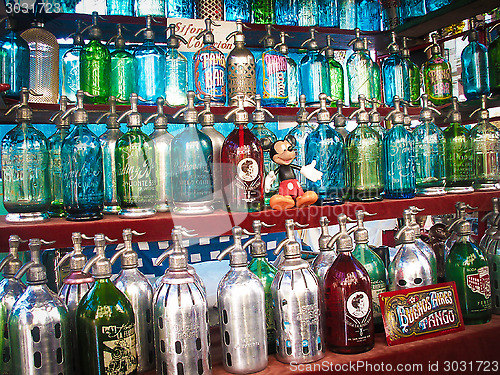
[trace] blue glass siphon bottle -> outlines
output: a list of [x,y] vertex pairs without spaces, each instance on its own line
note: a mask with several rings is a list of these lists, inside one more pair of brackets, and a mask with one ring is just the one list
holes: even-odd
[[84,40],[81,33],[82,27],[82,23],[79,19],[77,22],[77,29],[73,36],[73,47],[66,51],[63,56],[61,61],[62,85],[62,95],[66,96],[71,102],[76,102],[76,93],[80,88],[80,57],[84,44]]
[[205,20],[206,25],[206,29],[196,36],[196,40],[203,37],[203,47],[194,54],[194,76],[196,103],[203,103],[204,96],[210,96],[213,104],[221,106],[225,105],[226,101],[226,59],[223,53],[214,46],[215,41],[211,26],[219,26],[209,18]]
[[76,106],[66,111],[62,116],[63,120],[73,113],[72,122],[75,126],[63,142],[61,152],[61,159],[65,161],[62,166],[63,186],[63,196],[64,208],[67,213],[66,220],[75,221],[97,220],[102,218],[103,202],[104,197],[103,190],[103,159],[100,140],[88,127],[88,115],[83,105],[84,97],[84,92],[80,89],[77,93],[77,101]]
[[320,107],[309,115],[308,120],[317,115],[318,127],[308,135],[305,145],[305,151],[306,155],[305,160],[306,165],[316,161],[315,168],[323,173],[322,178],[316,182],[307,181],[307,189],[314,191],[319,195],[318,204],[339,204],[343,202],[346,185],[345,169],[346,169],[344,140],[340,134],[330,126],[330,116],[327,106],[327,95],[323,93],[319,95]]
[[252,13],[251,6],[251,1],[247,0],[224,0],[224,12],[225,20],[235,22],[239,20],[242,22],[251,22],[251,17]]
[[339,27],[338,13],[337,8],[337,0],[318,0],[318,10],[319,8],[318,25],[321,27]]
[[356,3],[356,23],[357,27],[364,31],[381,31],[381,9],[380,4],[378,0],[357,0]]
[[410,101],[410,89],[409,72],[406,60],[402,58],[399,47],[396,40],[396,34],[391,31],[391,36],[392,40],[388,47],[390,54],[382,63],[382,70],[384,93],[385,102],[389,106],[394,106],[393,99],[396,96],[405,101]]
[[300,93],[306,95],[306,104],[310,105],[319,103],[319,93],[330,93],[330,82],[329,65],[326,57],[320,53],[320,48],[315,38],[315,28],[310,28],[310,38],[305,41],[301,44],[301,47],[306,47],[307,51],[306,55],[301,60],[299,66],[299,71]]
[[275,18],[276,24],[280,25],[297,26],[298,24],[298,4],[299,0],[275,0]]
[[425,0],[425,4],[427,12],[432,12],[441,8],[451,3],[453,1],[451,0]]
[[280,42],[274,48],[281,53],[286,57],[287,65],[287,94],[288,92],[287,106],[292,107],[297,106],[298,102],[299,95],[298,70],[297,64],[294,59],[289,56],[289,49],[285,42],[285,37],[289,37],[289,35],[282,31],[280,34]]
[[288,98],[288,78],[287,59],[282,53],[275,50],[275,40],[271,34],[272,25],[266,25],[266,34],[259,42],[263,42],[265,50],[259,57],[256,62],[257,72],[256,76],[257,86],[256,90],[257,94],[261,95],[262,101],[262,105],[267,106],[286,106]]
[[136,60],[136,88],[135,93],[137,93],[139,100],[145,104],[152,105],[156,103],[156,98],[165,95],[165,53],[162,48],[155,44],[154,40],[155,35],[151,27],[153,19],[149,14],[146,18],[146,27],[138,31],[135,35],[136,36],[143,32],[144,42],[135,48],[133,54]]
[[189,0],[165,0],[165,16],[168,18],[182,18],[191,19],[195,18],[193,2]]
[[188,78],[188,63],[186,57],[178,51],[181,42],[187,45],[187,41],[183,37],[176,35],[175,31],[176,25],[172,23],[169,27],[169,37],[167,38],[165,50],[165,69],[165,97],[168,98],[168,104],[172,106],[179,106],[187,104]]
[[22,88],[20,92],[21,102],[11,107],[5,114],[5,116],[15,110],[17,125],[4,136],[1,145],[1,150],[3,193],[3,204],[8,213],[5,221],[14,223],[43,221],[48,218],[47,212],[51,202],[49,168],[49,152],[47,138],[39,131],[32,126],[32,111],[28,104],[30,92],[27,88]]
[[372,75],[373,63],[370,57],[364,49],[364,43],[360,36],[360,28],[355,28],[355,38],[350,41],[348,45],[353,47],[354,52],[348,59],[346,64],[347,76],[349,91],[349,102],[352,107],[358,104],[358,99],[359,95],[372,98]]
[[212,143],[209,136],[203,133],[197,128],[198,120],[198,114],[194,106],[195,94],[193,91],[188,91],[187,96],[188,102],[187,106],[179,110],[174,116],[174,119],[182,115],[186,126],[184,130],[173,138],[171,145],[172,201],[174,213],[183,214],[205,214],[213,212],[213,198],[214,194],[212,168],[213,160],[213,154]]
[[403,23],[414,18],[424,16],[427,12],[425,4],[427,2],[424,0],[401,0],[401,18]]
[[106,14],[109,15],[132,16],[134,16],[134,0],[106,0]]
[[423,94],[421,99],[422,103],[422,109],[420,113],[420,124],[416,127],[412,133],[415,142],[416,192],[419,195],[440,195],[445,194],[444,188],[445,182],[445,157],[444,153],[445,141],[443,131],[435,124],[433,112],[440,114],[440,112],[429,105],[427,95]]
[[385,179],[385,183],[384,198],[394,199],[411,198],[415,196],[416,187],[415,170],[415,148],[413,136],[407,131],[403,125],[404,121],[404,116],[400,109],[400,101],[398,97],[394,97],[394,103],[395,109],[386,116],[386,121],[390,119],[393,126],[385,134],[383,142],[384,147]]
[[298,12],[297,17],[298,15],[297,26],[314,26],[318,25],[318,0],[298,0],[297,6]]
[[[478,99],[481,95],[489,93],[489,86],[488,63],[487,48],[482,44],[478,42],[478,34],[475,26],[474,17],[470,21],[470,29],[468,33],[468,38],[469,43],[463,50],[461,55],[462,73],[461,75],[464,92],[465,97],[469,100]],[[463,38],[464,40],[467,35],[467,33]]]

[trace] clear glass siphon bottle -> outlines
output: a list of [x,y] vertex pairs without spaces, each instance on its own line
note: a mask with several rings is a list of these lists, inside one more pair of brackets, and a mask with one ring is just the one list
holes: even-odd
[[110,85],[111,57],[108,49],[101,41],[102,35],[102,31],[97,24],[98,14],[94,11],[92,14],[92,24],[83,30],[82,33],[88,29],[88,32],[90,40],[81,51],[80,58],[80,89],[86,94],[85,101],[93,104],[106,104],[109,96]]
[[116,97],[116,100],[122,103],[128,103],[130,96],[136,89],[136,71],[135,67],[136,61],[135,57],[125,49],[126,42],[122,34],[122,28],[121,24],[118,24],[118,34],[110,39],[107,44],[108,44],[114,39],[115,50],[110,54],[110,64],[111,68],[110,73],[110,96]]
[[360,36],[360,28],[355,28],[355,38],[350,41],[348,45],[353,47],[354,52],[348,59],[346,64],[347,76],[349,91],[349,102],[350,106],[354,106],[359,105],[357,101],[360,94],[364,95],[366,97],[374,97],[372,94],[372,75],[373,63],[370,57],[366,52],[364,48],[364,43]]
[[127,218],[138,218],[151,216],[156,212],[154,208],[157,201],[157,182],[155,172],[155,166],[154,143],[141,129],[142,124],[142,118],[137,108],[138,98],[137,94],[131,94],[130,101],[131,105],[131,109],[120,116],[117,121],[119,123],[127,116],[127,121],[128,131],[120,137],[116,144],[115,153],[118,200],[121,209],[119,213],[120,217]]
[[214,187],[213,182],[213,152],[212,143],[209,136],[197,129],[198,119],[198,113],[194,107],[195,93],[189,90],[187,96],[188,100],[187,106],[179,110],[174,116],[174,118],[183,115],[186,126],[184,130],[173,138],[171,146],[171,162],[173,206],[173,212],[180,214],[205,214],[213,212]]
[[163,97],[159,97],[156,101],[157,105],[157,112],[148,117],[143,123],[146,124],[154,120],[154,130],[149,136],[154,145],[155,160],[157,187],[157,202],[154,208],[160,212],[167,212],[169,209],[169,205],[172,200],[171,159],[171,145],[173,137],[168,131],[167,127],[168,125],[167,118],[163,111],[165,101]]
[[382,141],[377,131],[368,126],[369,122],[369,115],[365,108],[365,98],[361,95],[359,99],[360,108],[351,114],[349,118],[356,116],[356,120],[358,125],[347,137],[346,142],[346,147],[348,171],[348,192],[349,200],[354,201],[365,201],[382,200],[381,194],[384,189],[383,168],[382,164],[383,160],[383,150]]
[[452,84],[451,67],[449,62],[441,56],[441,51],[440,47],[437,43],[437,35],[432,33],[433,44],[426,49],[431,49],[431,58],[422,65],[422,71],[424,91],[428,96],[430,101],[435,105],[441,105],[449,103],[451,101],[452,93]]
[[235,48],[228,55],[226,64],[227,72],[227,95],[230,106],[236,105],[235,95],[241,94],[250,99],[254,97],[256,93],[256,68],[255,59],[251,51],[245,47],[245,38],[243,32],[243,28],[244,26],[240,19],[236,21],[236,30],[229,34],[226,38],[227,41],[234,37]]
[[11,107],[4,115],[7,115],[16,110],[16,119],[17,125],[4,136],[1,143],[1,150],[3,193],[3,204],[8,213],[5,220],[12,223],[33,222],[42,221],[48,219],[47,211],[49,210],[51,199],[49,168],[50,164],[48,142],[46,137],[32,125],[32,111],[28,104],[29,96],[32,92],[26,88],[22,88],[20,93],[21,102]]
[[256,78],[257,82],[256,93],[261,95],[263,106],[286,106],[288,99],[288,70],[286,57],[280,52],[274,49],[276,44],[274,39],[271,34],[272,26],[266,24],[266,35],[258,42],[263,42],[265,50],[259,57],[256,62],[257,70]]
[[62,163],[63,194],[64,208],[68,215],[66,219],[72,221],[101,220],[104,200],[103,171],[103,157],[100,140],[88,127],[88,115],[84,107],[84,92],[80,89],[77,93],[77,102],[75,107],[68,109],[60,118],[64,120],[73,113],[72,122],[75,126],[63,142],[61,152],[61,160],[66,161]]
[[103,157],[103,173],[104,195],[104,203],[103,214],[116,214],[121,210],[118,202],[117,179],[116,160],[115,151],[118,140],[122,137],[123,133],[120,129],[120,124],[118,121],[119,116],[116,111],[116,99],[114,96],[110,96],[108,102],[110,107],[109,112],[104,113],[96,122],[98,124],[104,119],[106,119],[106,130],[99,138],[101,145]]
[[30,54],[30,48],[26,42],[16,31],[16,22],[14,18],[6,18],[6,26],[7,34],[0,38],[0,82],[10,84],[10,89],[5,92],[5,96],[9,98],[19,99],[22,87],[29,88]]
[[146,27],[138,31],[135,35],[137,37],[142,31],[144,42],[135,48],[133,54],[136,60],[135,66],[136,68],[136,87],[135,92],[142,103],[150,105],[155,104],[157,98],[165,94],[165,80],[166,62],[164,49],[154,43],[155,35],[151,27],[153,20],[153,16],[149,15],[146,18]]
[[162,0],[135,0],[134,9],[136,17],[145,17],[149,15],[161,17],[165,17],[166,13],[165,8],[167,2]]
[[327,60],[330,80],[330,96],[334,101],[339,100],[344,101],[344,73],[342,65],[335,59],[335,51],[331,45],[332,41],[331,35],[327,35],[327,46],[321,50],[324,54]]
[[233,131],[229,134],[224,142],[221,153],[223,185],[223,196],[224,202],[230,211],[256,212],[264,209],[264,160],[262,148],[258,139],[248,128],[248,114],[244,108],[244,98],[241,94],[237,98],[238,102],[238,107],[226,114],[225,118],[228,119],[234,115],[235,117]]
[[169,36],[166,41],[165,54],[166,63],[165,64],[165,97],[168,98],[168,104],[172,106],[181,106],[187,104],[188,78],[188,63],[186,57],[178,51],[181,42],[187,45],[187,41],[182,37],[175,33],[176,24],[169,24]]
[[81,33],[82,31],[82,22],[77,19],[77,29],[75,33],[73,33],[73,47],[66,51],[62,58],[61,65],[62,81],[61,79],[62,89],[62,95],[66,96],[71,102],[76,102],[76,93],[80,88],[80,57],[84,44],[84,40]]
[[223,53],[214,46],[215,41],[212,31],[212,26],[220,26],[214,22],[209,18],[205,19],[206,29],[196,36],[197,40],[203,37],[203,47],[194,54],[194,76],[196,100],[197,103],[202,103],[206,95],[210,96],[214,105],[223,106],[226,102],[226,59]]
[[405,101],[410,101],[411,95],[409,75],[409,71],[405,59],[401,56],[399,47],[396,40],[396,34],[392,31],[391,34],[392,40],[388,47],[390,54],[382,63],[382,71],[384,92],[384,96],[386,104],[393,107],[393,99],[396,95],[401,99]]
[[59,95],[59,45],[55,36],[44,28],[44,23],[36,20],[31,24],[31,28],[23,32],[21,36],[27,43],[30,51],[29,68],[29,87],[40,96],[30,96],[30,102],[45,103],[57,103]]
[[447,117],[450,124],[444,131],[445,144],[444,148],[445,156],[445,172],[446,182],[445,189],[447,193],[467,193],[473,191],[472,161],[473,157],[471,136],[469,130],[464,127],[461,123],[461,116],[458,106],[458,97],[452,97],[452,109]]
[[306,95],[306,104],[310,105],[319,104],[319,93],[330,93],[330,73],[329,64],[327,58],[321,54],[320,48],[315,38],[316,28],[310,28],[310,38],[303,42],[301,46],[307,48],[307,53],[301,60],[299,66],[299,71],[300,93]]
[[420,124],[416,127],[412,133],[414,138],[415,150],[415,159],[416,191],[417,195],[440,195],[445,194],[444,186],[445,184],[445,157],[444,153],[445,141],[442,130],[435,124],[433,113],[442,114],[437,110],[429,105],[427,95],[422,93],[422,109],[420,115]]
[[287,65],[287,89],[288,97],[286,105],[292,107],[297,106],[298,102],[299,92],[298,85],[298,71],[297,64],[293,58],[288,55],[289,51],[288,47],[285,43],[285,38],[290,36],[284,32],[280,32],[280,42],[275,47],[276,51],[277,50],[286,57]]
[[61,120],[62,115],[67,111],[68,99],[66,96],[60,96],[60,109],[51,116],[50,121],[56,124],[56,132],[48,138],[48,143],[50,163],[49,165],[50,183],[51,197],[52,199],[48,214],[52,217],[64,217],[66,214],[64,210],[62,172],[62,164],[61,153],[62,143],[69,133],[71,123],[67,117],[65,120]]

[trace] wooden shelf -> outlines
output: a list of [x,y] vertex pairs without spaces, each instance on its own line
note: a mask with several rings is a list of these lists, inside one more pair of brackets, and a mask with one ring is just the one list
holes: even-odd
[[336,217],[342,212],[353,218],[356,210],[361,209],[378,215],[371,217],[366,217],[366,220],[380,220],[401,217],[403,210],[412,205],[425,209],[422,215],[435,215],[455,212],[455,202],[460,201],[465,202],[482,212],[492,210],[491,197],[500,197],[500,191],[478,192],[468,194],[450,194],[434,197],[417,197],[412,199],[388,200],[367,203],[361,202],[347,202],[341,205],[333,206],[313,206],[305,208],[282,211],[268,210],[252,213],[230,213],[220,210],[208,215],[185,216],[166,213],[159,213],[149,218],[141,219],[123,219],[116,216],[107,216],[102,220],[86,222],[70,222],[63,219],[52,219],[44,223],[32,224],[13,224],[5,222],[5,217],[0,218],[0,237],[1,251],[7,251],[8,236],[15,233],[24,239],[37,237],[56,242],[55,246],[59,248],[72,246],[71,233],[76,231],[91,235],[98,233],[105,233],[108,237],[120,239],[123,229],[130,228],[147,234],[136,240],[151,242],[169,240],[174,225],[181,225],[195,231],[199,237],[213,237],[225,235],[229,235],[233,226],[238,225],[251,231],[253,220],[258,219],[270,224],[276,224],[272,228],[266,229],[265,232],[283,232],[285,219],[292,219],[302,224],[309,224],[310,228],[319,227],[319,220],[321,216],[327,216],[332,224],[336,224]]

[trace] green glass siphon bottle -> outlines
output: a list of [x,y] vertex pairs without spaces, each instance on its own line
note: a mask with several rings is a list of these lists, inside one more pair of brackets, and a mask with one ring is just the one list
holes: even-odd
[[422,65],[422,72],[424,87],[424,91],[428,96],[430,101],[435,105],[441,105],[449,103],[451,101],[452,93],[452,86],[451,65],[445,58],[441,56],[441,51],[440,47],[437,43],[437,38],[436,34],[432,34],[433,42],[426,50],[430,48],[431,50],[431,58]]

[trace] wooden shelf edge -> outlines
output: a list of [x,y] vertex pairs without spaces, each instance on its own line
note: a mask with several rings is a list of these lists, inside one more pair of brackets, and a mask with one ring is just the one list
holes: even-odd
[[258,219],[274,226],[265,232],[283,232],[285,219],[293,219],[302,224],[309,224],[309,228],[319,227],[319,220],[321,216],[327,216],[332,224],[337,223],[336,217],[342,212],[353,218],[356,210],[361,209],[378,215],[370,217],[365,220],[380,220],[401,217],[402,211],[412,205],[425,209],[421,214],[432,215],[451,213],[455,212],[455,202],[464,201],[482,212],[492,210],[491,198],[500,196],[500,191],[490,191],[466,194],[450,194],[434,197],[417,197],[412,199],[390,200],[385,200],[377,202],[347,202],[341,205],[331,206],[313,206],[305,208],[281,211],[269,210],[251,213],[230,213],[220,210],[208,215],[185,216],[166,213],[159,213],[149,218],[139,219],[123,219],[116,216],[107,216],[102,220],[86,222],[70,222],[63,219],[52,219],[44,223],[30,224],[13,224],[5,222],[5,217],[0,217],[0,251],[7,251],[8,236],[15,233],[24,239],[39,237],[49,241],[56,241],[56,248],[72,247],[71,233],[76,231],[91,235],[98,233],[104,233],[111,238],[121,239],[123,229],[130,228],[146,233],[139,241],[153,242],[169,240],[171,236],[171,231],[174,225],[181,225],[189,229],[193,229],[198,237],[213,237],[230,235],[232,227],[237,225],[252,231],[252,221]]

